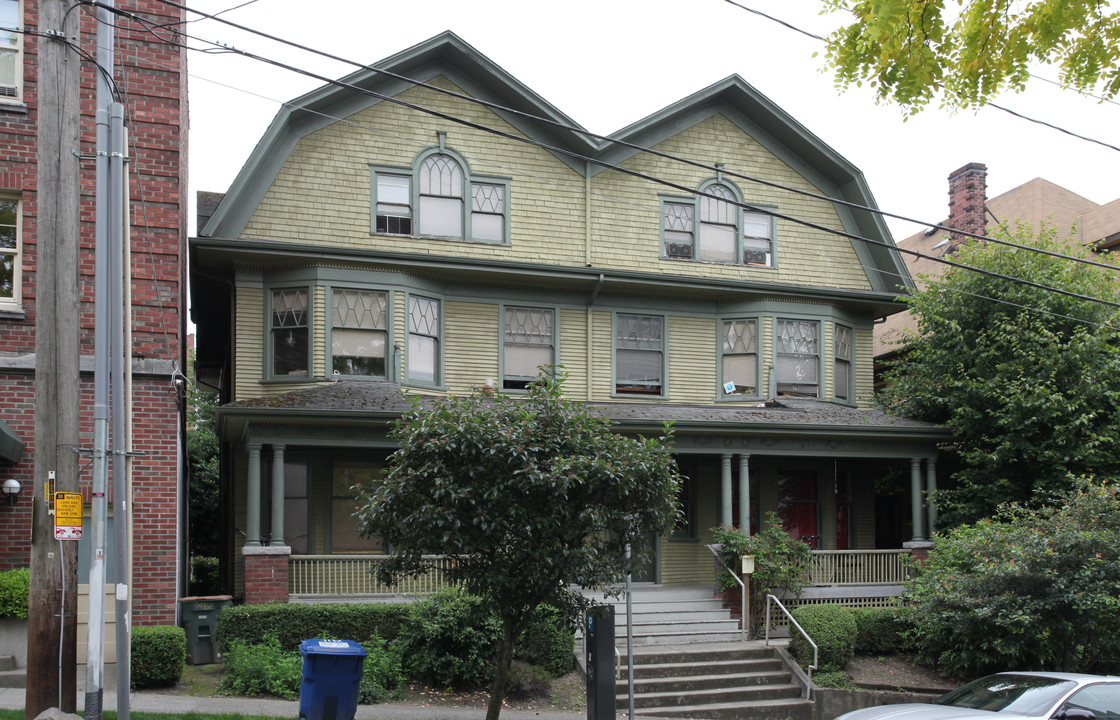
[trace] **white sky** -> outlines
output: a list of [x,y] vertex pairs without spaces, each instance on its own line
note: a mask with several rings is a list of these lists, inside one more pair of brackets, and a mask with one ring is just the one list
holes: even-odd
[[[823,44],[721,0],[556,0],[404,0],[260,0],[224,14],[223,18],[359,62],[374,63],[448,29],[452,31],[590,131],[607,135],[731,74],[738,74],[864,172],[880,209],[935,223],[947,216],[947,174],[971,161],[987,164],[989,198],[1040,176],[1100,204],[1120,197],[1120,152],[990,109],[952,116],[934,106],[905,122],[897,106],[877,106],[869,89],[852,89],[841,96],[823,67]],[[315,80],[230,54],[190,54],[190,228],[194,232],[193,199],[197,190],[226,191],[281,104],[321,85]],[[1088,99],[1035,79],[1024,93],[1002,95],[996,102],[1015,111],[1113,145],[1120,145],[1120,105]],[[268,56],[331,77],[342,77],[355,69],[252,36],[208,19],[187,24],[190,34]],[[739,0],[744,4],[821,36],[841,23],[842,15],[820,15],[821,0]],[[187,5],[212,14],[239,4],[242,0],[186,0]],[[915,233],[921,226],[888,219],[896,241]],[[1056,80],[1057,70],[1039,67],[1035,74]]]

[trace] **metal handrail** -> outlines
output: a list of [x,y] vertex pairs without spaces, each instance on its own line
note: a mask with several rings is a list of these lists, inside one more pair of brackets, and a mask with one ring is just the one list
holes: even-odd
[[771,602],[772,600],[785,615],[791,625],[796,628],[813,648],[813,663],[808,666],[807,671],[808,682],[806,683],[805,698],[809,699],[812,682],[812,671],[818,669],[819,655],[819,650],[817,644],[811,639],[807,633],[792,616],[778,598],[771,594],[767,594],[765,638],[767,647],[770,643],[770,612]]
[[745,642],[749,636],[748,624],[749,620],[747,613],[747,593],[745,584],[736,573],[723,562],[715,545],[707,545],[707,547],[713,554],[721,566],[734,578],[741,588],[741,630],[742,638]]

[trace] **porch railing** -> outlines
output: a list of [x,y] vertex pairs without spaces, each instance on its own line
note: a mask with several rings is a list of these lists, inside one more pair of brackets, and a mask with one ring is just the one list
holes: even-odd
[[384,555],[292,555],[289,561],[289,593],[293,595],[406,595],[431,593],[451,584],[446,573],[452,561],[441,556],[425,556],[432,566],[426,573],[416,576],[402,578],[393,585],[381,584],[376,577],[376,566],[389,558]]
[[808,584],[818,586],[864,585],[889,585],[900,584],[908,580],[908,570],[902,558],[910,552],[903,549],[889,549],[887,550],[823,550],[813,551],[811,563],[808,572]]

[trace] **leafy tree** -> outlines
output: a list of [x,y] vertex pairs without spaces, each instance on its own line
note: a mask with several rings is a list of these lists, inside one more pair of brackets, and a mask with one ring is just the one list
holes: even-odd
[[905,593],[904,602],[915,609],[911,616],[918,645],[926,660],[936,663],[943,672],[959,677],[970,677],[1008,668],[1113,673],[1120,669],[1120,600],[1115,592],[1120,580],[1120,488],[1115,481],[1098,482],[1082,478],[1074,481],[1074,489],[1055,499],[1055,503],[1034,510],[1018,505],[1005,506],[996,517],[957,528],[940,538],[929,559]]
[[[506,688],[514,642],[542,603],[565,609],[573,619],[584,601],[569,590],[569,582],[597,588],[616,584],[639,564],[647,533],[667,533],[676,521],[679,478],[669,447],[671,427],[659,438],[626,437],[612,432],[609,421],[562,395],[562,373],[539,378],[522,398],[486,392],[437,399],[426,405],[417,400],[391,433],[400,448],[392,455],[383,482],[360,497],[358,514],[363,535],[382,537],[392,557],[378,570],[382,579],[392,582],[400,574],[425,572],[433,554],[450,558],[450,577],[495,608],[502,624],[502,639],[486,718],[497,719]],[[624,550],[628,543],[636,550],[628,561]]]
[[1103,84],[1103,97],[1112,99],[1120,90],[1120,13],[1112,11],[1108,4],[1089,0],[956,0],[955,4],[944,0],[825,0],[829,9],[852,12],[856,19],[828,37],[827,59],[836,72],[836,84],[842,88],[867,82],[877,90],[879,100],[893,100],[915,114],[941,92],[945,107],[972,108],[982,106],[1003,89],[1022,90],[1028,80],[1031,63],[1058,64],[1061,82],[1086,93]]
[[[1040,253],[988,243],[972,243],[952,256],[961,264],[1015,278],[1004,279],[954,267],[907,300],[917,320],[917,330],[907,338],[903,358],[888,371],[889,386],[882,398],[888,409],[897,414],[944,424],[953,431],[960,469],[951,477],[953,488],[938,491],[937,499],[945,526],[989,516],[1001,503],[1049,496],[1068,486],[1068,473],[1111,475],[1120,470],[1120,316],[1115,307],[1022,284],[1016,278],[1112,302],[1120,301],[1117,272]],[[1069,245],[1055,243],[1053,229],[1045,229],[1037,238],[1022,226],[1013,232],[1004,226],[994,234],[1028,247],[1076,253]]]
[[[215,414],[218,404],[217,393],[202,388],[195,382],[190,385],[188,399],[188,414],[187,445],[189,484],[189,532],[190,551],[192,555],[217,557],[221,523],[219,508],[220,497],[219,442],[216,432]],[[190,360],[193,375],[193,350]]]

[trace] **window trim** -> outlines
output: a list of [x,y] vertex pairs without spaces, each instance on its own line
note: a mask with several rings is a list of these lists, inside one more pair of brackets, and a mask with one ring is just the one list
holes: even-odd
[[[611,350],[612,367],[611,384],[611,397],[634,399],[665,399],[669,398],[668,377],[668,323],[666,314],[635,311],[624,312],[615,310],[612,315]],[[622,392],[618,391],[618,371],[619,367],[618,354],[620,349],[618,341],[618,330],[619,320],[622,316],[645,317],[658,318],[661,322],[661,387],[659,393]],[[646,352],[655,352],[651,350],[642,350]]]
[[[23,32],[14,32],[15,40],[14,85],[0,85],[0,88],[10,88],[10,93],[6,92],[0,94],[0,104],[24,106],[24,80],[25,46]],[[16,7],[17,28],[24,26],[24,0],[0,0],[1,1],[14,2]]]
[[[392,379],[393,371],[392,353],[393,343],[393,319],[394,299],[392,290],[368,286],[340,284],[329,285],[326,292],[325,329],[325,339],[326,367],[330,376],[348,380],[365,381],[386,381]],[[334,312],[334,296],[336,291],[352,291],[378,293],[386,295],[385,358],[385,374],[380,376],[374,375],[351,375],[335,374],[333,367],[334,354],[333,350]]]
[[[763,384],[762,339],[763,324],[761,316],[753,315],[717,317],[717,402],[729,402],[756,401],[763,397]],[[752,321],[755,325],[755,341],[756,347],[754,353],[756,360],[755,392],[751,394],[729,394],[725,390],[723,385],[727,382],[724,378],[724,323],[739,321]],[[731,353],[738,356],[743,353]]]
[[[855,390],[855,342],[856,338],[854,326],[834,320],[832,329],[833,367],[833,391],[832,395],[835,402],[848,405],[856,405]],[[848,366],[847,396],[842,397],[837,394],[837,368],[841,360],[846,361]],[[836,337],[840,328],[846,329],[849,334],[849,357],[841,358],[836,355]]]
[[823,394],[825,377],[824,372],[824,354],[821,347],[823,340],[823,322],[818,318],[810,318],[787,315],[775,315],[773,319],[773,329],[772,356],[774,379],[773,383],[776,396],[781,395],[780,385],[782,381],[778,377],[779,364],[778,360],[780,355],[778,337],[780,323],[784,321],[814,323],[817,328],[817,350],[816,354],[817,368],[816,394],[812,396],[797,395],[793,397],[813,397],[821,400]]
[[[407,237],[503,246],[511,245],[510,194],[512,181],[510,177],[474,173],[465,157],[460,153],[448,147],[433,146],[418,152],[410,166],[370,164],[370,229],[371,235],[394,237]],[[462,177],[461,212],[461,236],[426,234],[419,231],[421,221],[420,204],[421,193],[419,179],[422,166],[430,158],[438,155],[447,156],[458,165]],[[410,233],[383,233],[377,231],[377,179],[379,175],[403,176],[409,178],[409,203]],[[502,213],[476,212],[473,208],[474,187],[483,185],[500,187],[502,195]],[[501,217],[501,230],[502,238],[498,240],[475,237],[473,225],[476,213]]]
[[[443,298],[433,295],[421,293],[407,292],[405,299],[405,313],[404,322],[405,338],[403,383],[408,385],[436,389],[444,389],[445,327],[445,303]],[[411,373],[411,355],[409,347],[412,334],[410,322],[411,314],[411,306],[413,297],[436,302],[438,310],[437,329],[438,334],[435,338],[435,354],[433,371],[435,376],[434,381],[414,377]],[[432,337],[419,333],[414,334],[424,337]]]
[[[265,321],[266,337],[264,377],[266,381],[279,382],[307,382],[313,377],[313,367],[315,339],[314,304],[314,288],[309,284],[276,282],[265,287]],[[282,290],[302,290],[306,292],[307,307],[306,311],[307,345],[306,372],[281,375],[275,373],[275,354],[273,338],[273,301],[274,293]]]
[[507,379],[506,362],[506,349],[508,341],[506,339],[506,315],[508,311],[518,309],[547,311],[552,313],[552,333],[550,346],[551,352],[550,365],[555,367],[558,363],[559,351],[558,345],[559,329],[558,323],[559,313],[555,307],[550,306],[526,304],[500,303],[499,308],[500,312],[499,335],[499,377],[497,381],[498,387],[501,391],[515,394],[525,393],[528,389],[506,388],[505,384]]
[[22,197],[17,193],[0,192],[0,201],[15,203],[15,247],[11,249],[0,249],[0,255],[11,256],[13,265],[12,276],[12,298],[0,297],[0,311],[15,311],[19,312],[23,310],[22,287],[22,263],[23,249],[22,245],[23,225],[23,216]]
[[[701,182],[693,196],[673,195],[659,195],[659,235],[661,259],[771,269],[777,268],[776,219],[772,213],[777,210],[776,205],[748,203],[739,187],[726,178],[712,177]],[[701,204],[708,189],[717,185],[727,188],[734,198],[735,226],[735,258],[731,261],[700,259],[698,246],[701,221]],[[670,241],[666,237],[666,213],[668,205],[685,205],[692,206],[691,254],[688,258],[669,254]],[[770,262],[766,265],[745,262],[745,213],[763,214],[768,216],[769,224]],[[744,208],[748,204],[751,209]]]

